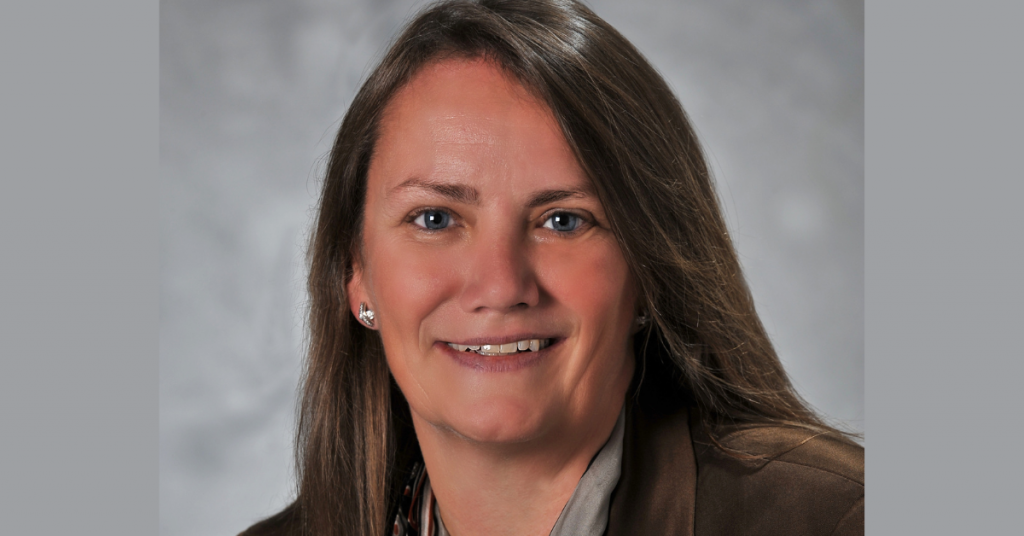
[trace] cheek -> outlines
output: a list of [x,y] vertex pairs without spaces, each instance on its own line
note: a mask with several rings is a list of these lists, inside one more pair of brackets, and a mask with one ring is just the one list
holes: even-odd
[[380,331],[389,360],[398,366],[428,350],[431,341],[421,339],[423,322],[438,310],[450,293],[455,281],[451,266],[430,249],[412,247],[398,240],[376,239],[374,251],[369,253],[372,278],[369,282],[369,289],[380,319]]
[[566,405],[576,408],[575,412],[584,415],[593,413],[611,393],[615,393],[627,384],[632,375],[632,353],[629,344],[635,305],[635,297],[628,267],[613,237],[603,237],[567,251],[553,252],[543,261],[545,286],[578,322],[568,357],[560,366],[560,371],[556,376],[560,391],[566,398]]
[[601,236],[569,250],[556,251],[554,247],[543,253],[539,263],[541,268],[538,273],[546,290],[552,294],[557,301],[567,306],[581,319],[580,329],[588,332],[587,336],[613,336],[629,329],[629,325],[619,326],[631,320],[634,299],[629,280],[628,268],[613,238]]

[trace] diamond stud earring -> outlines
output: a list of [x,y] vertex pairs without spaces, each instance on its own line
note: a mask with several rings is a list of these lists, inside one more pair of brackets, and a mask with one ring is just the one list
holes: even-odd
[[372,328],[374,324],[375,315],[373,311],[367,308],[365,303],[361,302],[360,304],[358,317],[365,325]]

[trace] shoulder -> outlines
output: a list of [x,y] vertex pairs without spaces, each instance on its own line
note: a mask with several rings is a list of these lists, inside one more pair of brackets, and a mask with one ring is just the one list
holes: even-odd
[[825,477],[831,476],[862,488],[864,483],[864,448],[831,432],[818,432],[803,427],[762,424],[719,427],[713,431],[714,441],[705,430],[695,431],[693,441],[697,457],[709,462],[730,464],[747,468],[762,468],[772,465],[785,468],[806,477],[820,476]]
[[293,503],[280,512],[253,525],[237,536],[298,536],[300,532],[296,505]]
[[696,425],[692,435],[698,475],[695,526],[697,534],[744,534],[754,532],[761,534],[862,534],[864,499],[864,451],[862,447],[830,432],[822,433],[802,428],[773,425],[752,425],[720,427],[709,434]]

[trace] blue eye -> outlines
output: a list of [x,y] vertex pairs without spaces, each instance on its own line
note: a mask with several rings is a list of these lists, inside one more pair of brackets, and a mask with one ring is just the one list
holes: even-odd
[[429,230],[438,230],[446,228],[450,223],[451,218],[449,214],[445,212],[437,210],[428,210],[423,212],[415,218],[414,223],[419,226]]
[[561,232],[571,232],[577,230],[581,223],[581,218],[575,214],[564,212],[559,212],[551,215],[545,222],[543,227],[555,230]]

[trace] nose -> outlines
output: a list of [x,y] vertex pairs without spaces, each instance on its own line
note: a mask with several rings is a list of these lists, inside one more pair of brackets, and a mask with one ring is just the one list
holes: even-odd
[[527,246],[524,239],[514,233],[503,233],[504,236],[480,236],[476,238],[463,264],[466,268],[465,277],[466,282],[460,298],[462,309],[468,312],[493,311],[504,313],[519,309],[524,309],[538,305],[540,295],[535,272],[531,263]]

